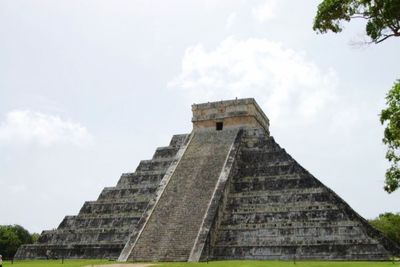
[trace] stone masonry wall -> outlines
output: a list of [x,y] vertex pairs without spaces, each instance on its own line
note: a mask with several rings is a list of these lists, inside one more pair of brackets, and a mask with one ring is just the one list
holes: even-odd
[[45,258],[47,253],[50,257],[81,258],[117,258],[124,246],[130,234],[135,228],[166,171],[173,160],[177,152],[188,135],[175,135],[168,147],[161,147],[157,149],[152,159],[141,161],[135,172],[123,174],[115,187],[104,188],[97,200],[85,202],[78,215],[65,217],[56,230],[44,231],[36,244],[22,246],[15,255],[15,259]]
[[192,105],[192,110],[193,114],[192,121],[194,130],[196,130],[215,127],[215,122],[223,122],[225,127],[259,127],[264,128],[265,131],[269,132],[269,120],[253,98],[248,98],[246,99],[239,99],[197,104]]
[[304,259],[377,260],[388,259],[392,254],[399,255],[399,248],[371,227],[340,198],[303,168],[270,137],[261,129],[249,130],[244,135],[237,161],[237,171],[230,181],[230,190],[220,226],[215,230],[216,236],[211,245],[211,258],[218,259],[290,259],[294,257]]

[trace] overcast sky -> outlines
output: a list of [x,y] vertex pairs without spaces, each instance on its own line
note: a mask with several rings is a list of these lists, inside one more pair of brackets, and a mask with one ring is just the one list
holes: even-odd
[[361,46],[356,44],[363,41],[364,25],[361,21],[348,24],[342,34],[318,35],[312,31],[312,22],[319,1],[265,0],[131,1],[73,1],[39,1],[0,0],[0,224],[19,224],[34,232],[56,228],[65,215],[76,215],[85,200],[95,200],[104,186],[114,186],[123,172],[133,172],[141,159],[150,159],[157,146],[167,146],[173,134],[191,132],[191,104],[240,97],[254,97],[271,121],[271,134],[298,162],[339,195],[364,217],[372,218],[384,212],[400,212],[400,190],[390,195],[383,191],[384,174],[387,164],[384,158],[386,148],[381,144],[383,128],[377,117],[385,103],[384,96],[399,75],[400,65],[399,40],[390,39],[377,46]]

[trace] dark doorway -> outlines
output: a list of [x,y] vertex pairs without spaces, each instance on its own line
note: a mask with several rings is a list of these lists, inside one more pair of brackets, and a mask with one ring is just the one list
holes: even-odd
[[216,122],[216,130],[219,131],[223,129],[223,122]]

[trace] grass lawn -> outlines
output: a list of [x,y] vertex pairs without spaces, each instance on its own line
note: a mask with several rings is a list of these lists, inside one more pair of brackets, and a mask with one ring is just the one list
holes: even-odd
[[[295,265],[292,261],[214,261],[207,263],[159,263],[158,266],[163,267],[297,267],[295,266],[304,267],[371,267],[375,266],[379,267],[400,266],[400,262],[358,262],[311,261],[297,261]],[[112,264],[117,262],[105,260],[65,260],[63,265],[61,260],[35,260],[33,261],[17,261],[12,264],[8,261],[3,263],[3,267],[13,266],[20,267],[79,267],[100,264]]]
[[295,266],[304,267],[371,267],[375,266],[379,267],[388,266],[400,266],[400,262],[396,262],[394,265],[392,262],[357,262],[321,261],[297,261],[295,265],[292,261],[213,261],[215,262],[203,263],[175,263],[161,264],[160,267],[224,267],[297,267]]
[[79,267],[98,264],[111,264],[116,262],[105,260],[64,260],[64,261],[63,265],[61,260],[22,260],[20,261],[15,261],[13,264],[9,261],[7,261],[3,262],[3,267],[13,267],[11,266],[20,267]]

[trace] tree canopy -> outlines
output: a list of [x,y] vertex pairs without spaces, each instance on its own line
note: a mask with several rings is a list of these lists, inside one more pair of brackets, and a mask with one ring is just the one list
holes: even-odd
[[[353,19],[363,19],[367,21],[366,26],[366,35],[370,37],[372,43],[379,43],[391,37],[400,37],[400,0],[323,0],[319,5],[314,21],[313,30],[322,33],[330,31],[337,33],[341,32],[343,28],[341,23],[345,21],[349,22]],[[386,100],[387,108],[382,111],[380,117],[381,123],[386,125],[383,141],[388,147],[386,157],[389,161],[391,165],[384,176],[386,176],[384,189],[389,193],[393,192],[400,187],[400,156],[399,152],[400,144],[400,80],[398,80],[387,95]]]
[[391,213],[385,213],[380,215],[379,216],[379,217],[375,219],[369,221],[374,227],[378,229],[387,237],[393,241],[398,243],[399,245],[400,243],[400,213],[395,214]]
[[320,33],[325,33],[329,31],[336,33],[341,32],[343,28],[341,22],[346,21],[348,22],[353,19],[362,19],[366,20],[366,34],[370,37],[372,42],[379,43],[390,37],[400,37],[400,0],[324,0],[319,4],[317,13],[314,22],[313,29]]
[[386,124],[383,141],[387,145],[388,149],[386,155],[386,157],[391,165],[386,172],[385,186],[385,190],[390,193],[396,190],[400,185],[400,167],[399,169],[400,156],[399,152],[400,146],[400,81],[399,79],[388,93],[386,97],[386,101],[387,107],[383,109],[380,115],[380,119],[382,124]]
[[32,237],[30,233],[20,225],[0,225],[0,254],[6,259],[12,259],[17,250],[22,244],[26,244],[33,243]]

